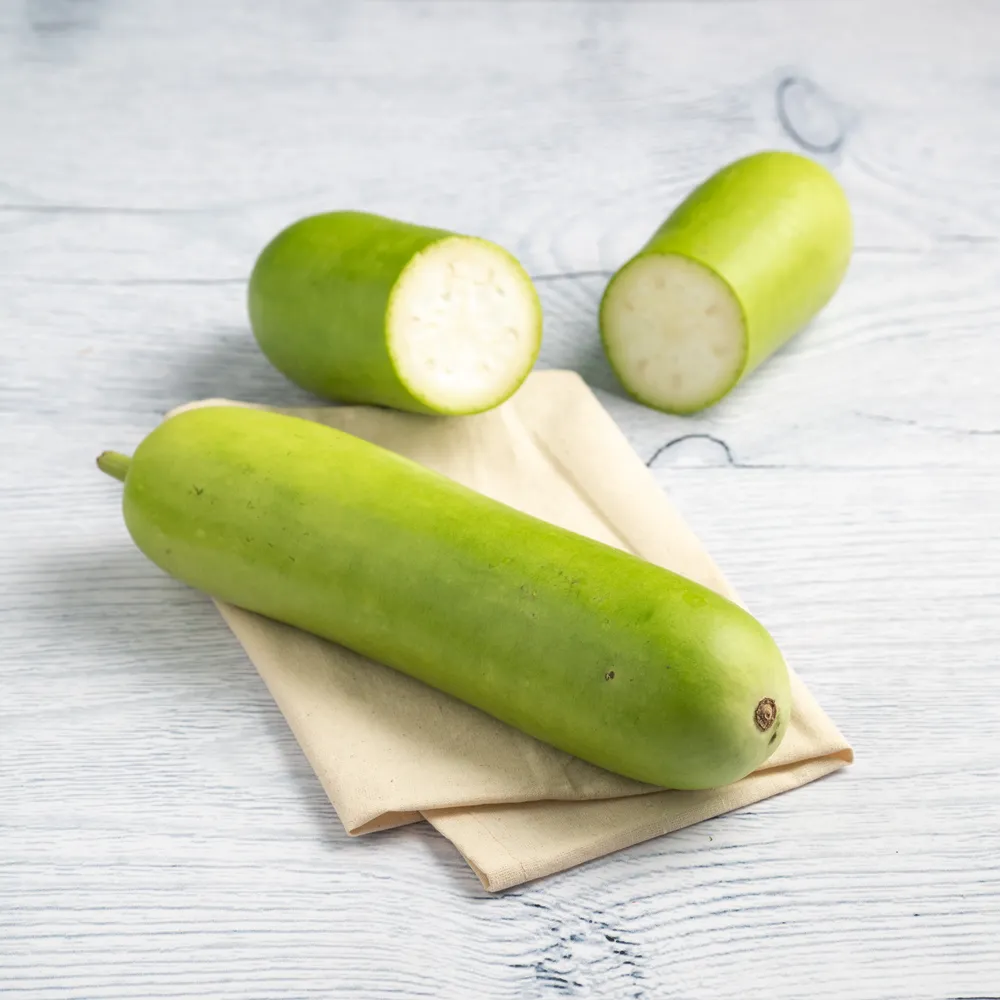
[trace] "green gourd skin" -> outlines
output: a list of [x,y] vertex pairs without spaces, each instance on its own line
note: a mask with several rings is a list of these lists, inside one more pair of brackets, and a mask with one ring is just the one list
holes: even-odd
[[[375,404],[418,413],[473,413],[496,406],[516,390],[537,358],[541,336],[541,308],[529,277],[510,254],[487,241],[356,211],[339,211],[307,217],[288,226],[263,249],[254,266],[248,286],[248,311],[254,336],[269,361],[294,382],[324,398],[341,402]],[[448,240],[481,247],[500,257],[521,279],[519,292],[530,299],[538,318],[521,373],[498,395],[485,399],[481,405],[450,407],[446,402],[430,400],[402,378],[388,331],[400,276],[427,250]]]
[[[651,237],[644,247],[613,276],[601,303],[601,326],[607,352],[607,308],[617,281],[640,258],[675,255],[701,265],[724,282],[738,304],[743,328],[742,361],[730,382],[721,391],[693,406],[660,408],[680,413],[693,412],[717,401],[799,331],[829,302],[845,276],[853,248],[853,226],[849,202],[835,177],[819,163],[796,153],[769,151],[748,156],[724,167],[691,192]],[[625,386],[638,401],[657,406],[630,388],[627,372],[617,371]]]
[[745,158],[719,171],[688,197],[650,239],[643,252],[685,254],[715,271],[737,292],[747,325],[748,354],[743,376],[749,373],[801,328],[828,302],[842,281],[850,259],[853,239],[850,207],[840,186],[826,168],[808,158],[792,153],[772,152]]
[[317,634],[411,675],[571,754],[639,781],[682,790],[715,787],[739,779],[761,765],[780,743],[791,717],[787,666],[769,634],[749,613],[710,590],[624,552],[517,511],[384,449],[339,431],[297,418],[238,407],[209,407],[184,412],[167,420],[141,442],[132,459],[105,452],[98,464],[125,481],[123,508],[126,525],[137,546],[165,572],[217,598]]

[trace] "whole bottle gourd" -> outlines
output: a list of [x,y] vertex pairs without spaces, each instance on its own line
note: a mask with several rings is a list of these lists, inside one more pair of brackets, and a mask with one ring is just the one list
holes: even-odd
[[556,747],[629,778],[669,788],[696,789],[725,785],[758,768],[777,748],[791,720],[791,701],[786,663],[770,635],[748,612],[705,587],[632,555],[505,506],[388,450],[311,421],[243,407],[218,406],[188,410],[166,420],[140,443],[132,458],[104,452],[97,464],[124,482],[123,513],[137,547],[167,573],[221,600],[317,634],[410,675]]

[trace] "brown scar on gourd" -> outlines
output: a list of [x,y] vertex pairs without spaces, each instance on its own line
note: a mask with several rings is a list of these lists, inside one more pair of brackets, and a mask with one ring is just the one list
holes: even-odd
[[775,723],[777,716],[777,708],[773,699],[769,698],[765,698],[760,700],[756,707],[754,715],[754,720],[757,727],[761,732],[766,732]]

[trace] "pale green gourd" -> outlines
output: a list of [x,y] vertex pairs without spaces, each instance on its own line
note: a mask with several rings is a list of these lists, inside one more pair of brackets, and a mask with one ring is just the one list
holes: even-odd
[[517,511],[398,455],[334,429],[301,419],[242,407],[207,407],[183,412],[165,421],[141,442],[132,459],[105,452],[98,465],[125,482],[123,508],[127,528],[140,549],[167,573],[215,597],[327,638],[411,675],[567,752],[631,778],[672,788],[699,789],[731,783],[760,766],[778,746],[790,723],[792,709],[787,668],[771,636],[749,613],[710,590],[631,555]]
[[693,191],[657,230],[646,245],[611,278],[600,307],[600,331],[609,362],[630,394],[641,403],[669,412],[692,413],[719,400],[812,319],[831,298],[845,275],[852,251],[853,231],[848,199],[832,174],[816,161],[788,152],[764,152],[741,159],[722,169]]
[[303,218],[281,231],[261,252],[249,280],[248,309],[253,332],[265,356],[294,382],[334,401],[375,404],[424,413],[467,414],[492,408],[508,398],[527,377],[539,353],[542,330],[542,309],[530,278],[510,253],[487,241],[361,212],[339,211]]

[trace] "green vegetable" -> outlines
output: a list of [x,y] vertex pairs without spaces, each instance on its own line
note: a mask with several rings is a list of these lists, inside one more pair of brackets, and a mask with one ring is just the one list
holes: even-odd
[[325,637],[405,672],[567,752],[635,779],[674,788],[696,789],[727,784],[759,766],[776,748],[791,719],[789,680],[783,658],[770,636],[749,613],[710,590],[624,552],[517,511],[384,449],[339,431],[298,418],[245,408],[209,407],[179,413],[142,440],[133,459],[107,452],[97,461],[103,470],[125,481],[123,508],[126,525],[138,547],[167,573],[215,597]]
[[332,400],[376,404],[423,413],[466,414],[493,408],[512,394],[530,372],[539,352],[542,329],[541,305],[529,276],[508,252],[487,241],[357,212],[335,212],[302,219],[281,232],[261,253],[250,277],[248,303],[252,330],[263,352],[276,367],[301,386]]
[[741,159],[719,171],[688,196],[637,254],[614,275],[606,290],[600,308],[601,333],[609,361],[630,394],[644,404],[669,412],[692,413],[717,401],[809,321],[832,297],[846,272],[852,249],[852,222],[848,201],[834,177],[815,161],[787,152],[765,152]]

